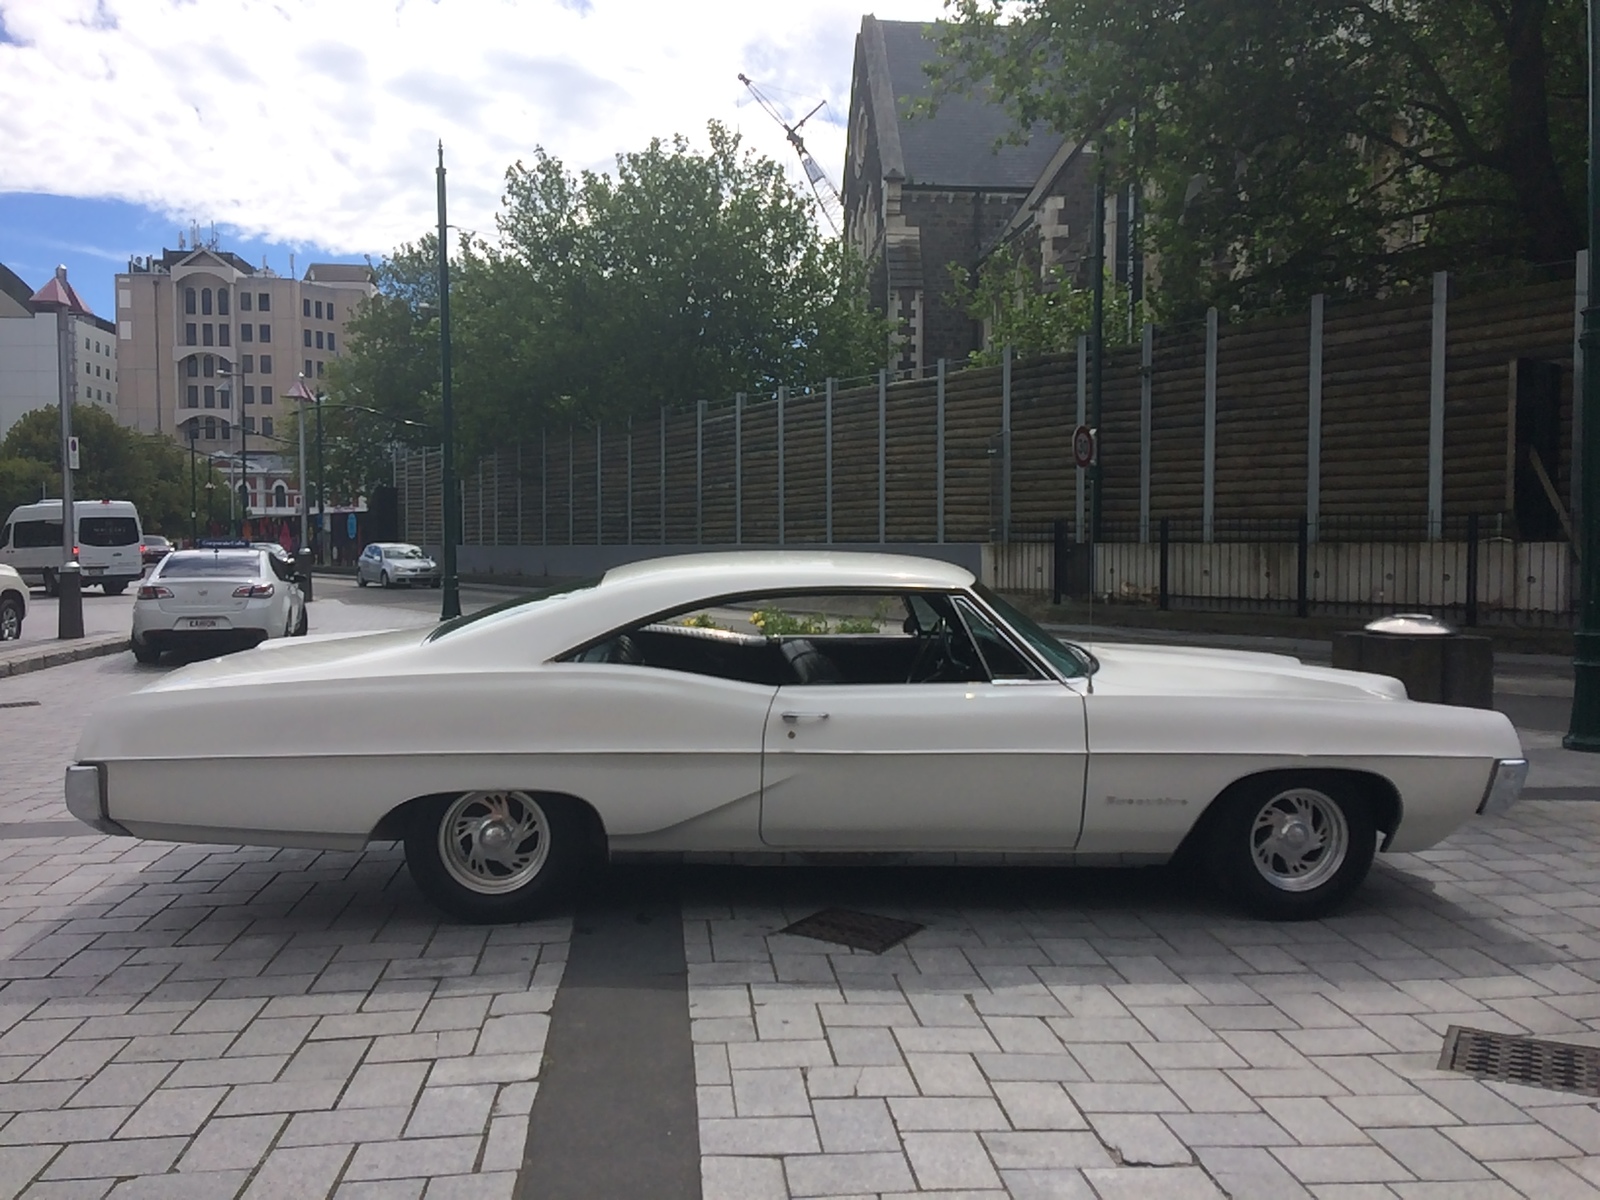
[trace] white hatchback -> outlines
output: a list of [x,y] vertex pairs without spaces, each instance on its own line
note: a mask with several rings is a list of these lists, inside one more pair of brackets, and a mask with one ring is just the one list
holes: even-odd
[[268,552],[243,544],[174,552],[164,558],[139,589],[134,605],[131,649],[140,663],[155,663],[164,650],[192,649],[218,651],[252,647],[267,639],[306,634],[307,619],[303,595],[289,565]]

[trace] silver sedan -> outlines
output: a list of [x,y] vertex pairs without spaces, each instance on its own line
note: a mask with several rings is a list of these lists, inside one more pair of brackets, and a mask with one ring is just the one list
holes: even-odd
[[373,582],[386,588],[400,584],[440,587],[441,583],[441,570],[437,563],[426,555],[418,546],[404,543],[374,543],[367,546],[357,560],[356,578],[358,586],[364,587]]

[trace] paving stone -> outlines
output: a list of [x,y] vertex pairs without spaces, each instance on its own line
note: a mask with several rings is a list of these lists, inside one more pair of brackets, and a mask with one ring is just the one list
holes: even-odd
[[52,1143],[100,1142],[108,1140],[131,1112],[131,1107],[87,1108],[53,1111],[20,1112],[0,1129],[0,1145],[34,1145]]
[[790,1200],[781,1159],[776,1158],[708,1156],[702,1159],[702,1200]]
[[67,1147],[43,1170],[42,1179],[92,1179],[165,1173],[185,1147],[185,1139],[178,1137],[76,1143]]
[[835,1154],[899,1150],[901,1143],[889,1110],[881,1098],[860,1099],[825,1099],[814,1101],[814,1116],[821,1147],[825,1154]]
[[740,1117],[810,1116],[812,1111],[801,1070],[797,1068],[764,1070],[734,1070],[731,1074],[735,1113]]
[[810,1118],[784,1117],[780,1118],[747,1118],[702,1120],[699,1124],[701,1153],[705,1155],[768,1155],[815,1154],[820,1152],[815,1125]]
[[795,1197],[832,1197],[912,1190],[915,1185],[904,1156],[898,1153],[865,1153],[861,1154],[798,1154],[783,1159],[790,1194]]
[[1277,1147],[1271,1151],[1296,1179],[1307,1184],[1403,1181],[1411,1178],[1410,1173],[1385,1151],[1377,1146],[1319,1146],[1315,1147]]
[[896,1097],[888,1101],[896,1126],[902,1131],[956,1131],[1009,1130],[1011,1126],[994,1099],[974,1097]]
[[117,1138],[150,1138],[193,1135],[221,1102],[228,1089],[219,1087],[205,1088],[163,1088],[155,1091],[118,1130]]
[[[1529,1124],[1511,1125],[1477,1125],[1469,1127],[1455,1126],[1440,1131],[1481,1161],[1519,1159],[1579,1157],[1576,1148],[1543,1126]],[[7,1130],[0,1130],[1,1137]]]
[[1090,1133],[1068,1132],[993,1132],[982,1134],[982,1138],[996,1166],[1002,1170],[1040,1168],[1080,1168],[1112,1165],[1111,1159],[1096,1137]]
[[517,1185],[517,1174],[512,1171],[482,1172],[468,1175],[435,1176],[430,1179],[424,1194],[424,1200],[512,1200]]
[[392,1106],[333,1110],[329,1112],[307,1112],[293,1115],[279,1140],[279,1146],[329,1146],[370,1141],[389,1141],[398,1139],[411,1113],[409,1106]]
[[177,1164],[181,1172],[212,1172],[238,1169],[251,1170],[263,1159],[288,1118],[277,1113],[257,1116],[213,1119],[207,1123],[190,1143]]
[[1112,1169],[1088,1169],[1083,1174],[1102,1200],[1138,1200],[1158,1196],[1165,1200],[1224,1200],[1225,1195],[1199,1168],[1185,1167],[1164,1169],[1127,1167]]
[[485,1131],[497,1089],[494,1085],[477,1086],[425,1088],[417,1099],[412,1116],[406,1127],[405,1136],[409,1138],[463,1135],[481,1136]]
[[431,1069],[428,1064],[419,1062],[400,1062],[364,1066],[357,1070],[339,1099],[338,1106],[342,1109],[369,1107],[408,1106],[413,1103]]
[[944,1190],[998,1188],[1001,1181],[978,1135],[973,1132],[923,1132],[905,1134],[905,1149],[920,1188],[927,1191]]
[[1491,1178],[1491,1172],[1435,1129],[1428,1128],[1371,1129],[1372,1138],[1421,1181],[1453,1181]]
[[471,1173],[480,1148],[481,1139],[477,1137],[437,1137],[385,1142],[367,1142],[358,1146],[344,1176],[345,1180],[390,1179]]
[[235,1170],[186,1175],[156,1174],[121,1180],[108,1194],[111,1200],[228,1200],[241,1190],[249,1177],[245,1170]]
[[1262,1099],[1261,1106],[1274,1121],[1303,1145],[1369,1145],[1371,1138],[1322,1097],[1269,1097]]
[[1104,1144],[1115,1153],[1121,1163],[1131,1166],[1163,1167],[1191,1165],[1194,1160],[1192,1154],[1160,1117],[1152,1114],[1096,1114],[1090,1118],[1094,1130]]
[[298,1112],[329,1109],[337,1102],[341,1085],[337,1082],[310,1081],[305,1082],[270,1083],[235,1086],[216,1112],[221,1116],[230,1116],[280,1112]]

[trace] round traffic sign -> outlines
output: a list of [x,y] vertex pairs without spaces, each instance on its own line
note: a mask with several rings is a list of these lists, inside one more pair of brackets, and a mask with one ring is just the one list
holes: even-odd
[[1089,426],[1080,424],[1074,429],[1072,437],[1072,446],[1075,465],[1079,468],[1086,468],[1094,464],[1096,448],[1094,432]]

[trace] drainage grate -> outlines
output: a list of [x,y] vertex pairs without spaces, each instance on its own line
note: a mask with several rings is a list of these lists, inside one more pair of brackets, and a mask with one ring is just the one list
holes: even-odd
[[1452,1070],[1506,1082],[1600,1096],[1600,1048],[1485,1031],[1451,1025],[1447,1032],[1439,1063],[1439,1069]]
[[794,923],[780,932],[836,943],[876,954],[882,953],[925,927],[919,923],[878,915],[839,909],[830,909],[821,911]]
[[30,707],[37,707],[41,706],[41,702],[34,700],[23,700],[19,701],[8,701],[0,702],[0,709],[4,709]]

